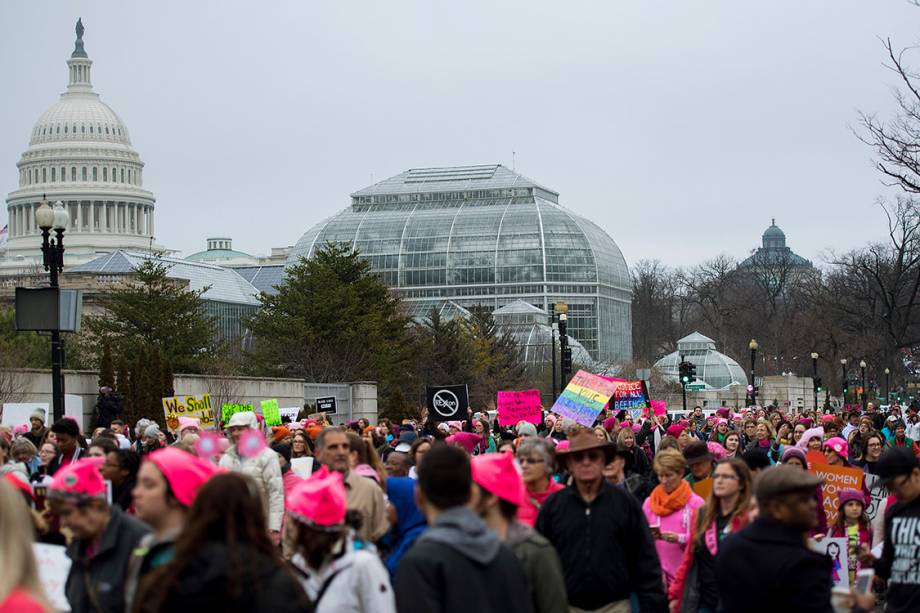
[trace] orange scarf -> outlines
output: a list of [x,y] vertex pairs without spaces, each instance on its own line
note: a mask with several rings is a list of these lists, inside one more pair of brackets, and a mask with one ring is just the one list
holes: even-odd
[[660,484],[654,488],[649,498],[650,506],[651,511],[659,516],[667,516],[683,508],[688,502],[692,494],[692,490],[689,484],[686,480],[681,480],[681,484],[671,493],[667,493],[663,485]]

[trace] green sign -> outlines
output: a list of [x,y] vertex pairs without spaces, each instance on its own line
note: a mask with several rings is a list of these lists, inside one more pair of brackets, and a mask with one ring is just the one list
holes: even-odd
[[225,425],[232,415],[236,413],[248,411],[254,411],[253,406],[250,402],[249,404],[223,404],[221,408],[221,423]]
[[705,389],[705,384],[703,383],[691,383],[686,386],[688,391],[704,391]]
[[261,407],[266,426],[280,426],[282,423],[279,408],[278,399],[261,400]]

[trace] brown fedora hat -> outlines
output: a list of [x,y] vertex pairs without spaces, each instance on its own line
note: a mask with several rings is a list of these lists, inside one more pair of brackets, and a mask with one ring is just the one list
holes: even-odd
[[579,429],[568,436],[569,446],[567,449],[557,451],[557,456],[561,462],[566,462],[569,455],[574,453],[596,449],[601,450],[605,456],[605,464],[609,464],[614,458],[616,454],[616,445],[610,441],[598,439],[593,430],[585,429]]

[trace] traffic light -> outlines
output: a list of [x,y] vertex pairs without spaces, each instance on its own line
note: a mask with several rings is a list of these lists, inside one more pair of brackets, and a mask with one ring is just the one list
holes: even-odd
[[687,364],[688,368],[688,373],[689,381],[687,382],[691,383],[697,380],[696,373],[696,365],[688,362]]
[[562,368],[564,373],[571,373],[573,368],[572,359],[572,350],[570,346],[566,345],[563,349],[561,354]]
[[849,386],[848,381],[844,381],[842,391],[843,391],[843,395],[846,396],[849,392]]
[[823,387],[822,384],[822,378],[818,377],[813,380],[815,381],[814,382],[815,392],[818,393],[822,392]]
[[679,362],[679,380],[681,384],[685,386],[689,383],[689,363],[683,362]]

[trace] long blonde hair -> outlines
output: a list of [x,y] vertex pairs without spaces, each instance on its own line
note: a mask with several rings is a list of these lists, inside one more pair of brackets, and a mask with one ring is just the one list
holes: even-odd
[[14,590],[21,589],[37,600],[46,611],[50,612],[54,610],[49,601],[40,580],[32,546],[34,538],[33,524],[22,494],[0,477],[0,566],[3,570],[0,574],[0,602],[4,602]]

